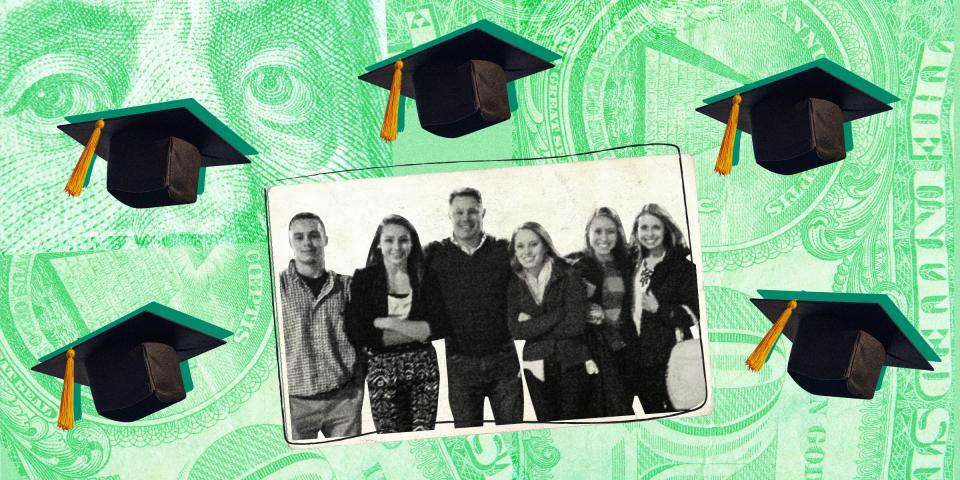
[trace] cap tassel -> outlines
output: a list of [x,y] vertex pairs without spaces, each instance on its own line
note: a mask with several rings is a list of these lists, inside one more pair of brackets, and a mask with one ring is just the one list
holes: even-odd
[[795,300],[790,300],[786,307],[777,320],[745,362],[750,369],[755,372],[759,371],[765,363],[770,353],[777,342],[791,315],[798,305]]
[[394,64],[395,69],[393,74],[390,91],[381,131],[380,138],[389,141],[393,141],[397,138],[398,124],[398,113],[402,80],[402,72],[403,64],[402,60],[397,60]]
[[62,392],[59,414],[58,418],[57,427],[64,430],[71,430],[74,426],[74,363],[75,351],[71,347],[66,353],[66,366],[64,376],[64,384]]
[[732,106],[728,118],[723,138],[716,162],[714,170],[721,175],[727,175],[732,171],[733,161],[733,155],[737,130],[741,100],[741,95],[737,94],[733,97]]
[[75,197],[80,195],[82,191],[90,164],[100,138],[101,132],[105,124],[104,119],[99,119],[96,123],[93,131],[82,153],[64,190],[70,195]]

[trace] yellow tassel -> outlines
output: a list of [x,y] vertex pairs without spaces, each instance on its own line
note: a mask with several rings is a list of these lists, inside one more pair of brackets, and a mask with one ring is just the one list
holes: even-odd
[[732,169],[732,159],[734,147],[734,142],[736,135],[739,117],[741,98],[741,94],[736,94],[733,98],[732,104],[721,145],[716,162],[714,170],[721,175],[728,175]]
[[71,347],[66,353],[66,367],[64,377],[64,384],[62,393],[59,413],[57,427],[64,430],[71,430],[74,426],[74,362],[75,352]]
[[394,65],[394,71],[389,95],[380,135],[380,138],[389,141],[393,141],[397,138],[398,122],[398,113],[400,98],[400,93],[402,82],[402,72],[403,64],[402,60],[397,60]]
[[750,369],[755,372],[759,371],[765,363],[770,353],[786,325],[791,315],[798,305],[795,300],[790,300],[786,307],[777,320],[745,362]]
[[75,197],[81,194],[88,170],[97,145],[99,141],[102,129],[106,123],[101,119],[96,122],[93,131],[82,153],[64,190],[70,195]]

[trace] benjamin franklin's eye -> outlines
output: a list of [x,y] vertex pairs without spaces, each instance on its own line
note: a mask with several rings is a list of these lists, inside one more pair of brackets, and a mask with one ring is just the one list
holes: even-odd
[[104,110],[109,103],[110,93],[106,86],[100,84],[89,77],[70,73],[58,73],[43,77],[29,85],[20,96],[9,113],[18,117],[19,121],[31,124],[53,124],[62,123],[65,116]]
[[270,49],[259,52],[257,56],[248,63],[241,77],[244,99],[248,111],[256,112],[264,124],[273,128],[282,130],[308,120],[316,111],[315,101],[318,97],[314,83],[310,81],[305,69],[304,58],[297,54],[296,48],[289,49]]

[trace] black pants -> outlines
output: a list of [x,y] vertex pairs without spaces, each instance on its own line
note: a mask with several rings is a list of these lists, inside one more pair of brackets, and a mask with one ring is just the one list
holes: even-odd
[[523,418],[523,390],[516,350],[512,343],[502,352],[481,356],[472,356],[447,354],[448,391],[448,399],[456,428],[483,426],[483,414],[484,398],[489,398],[495,422],[501,425],[521,422]]
[[587,418],[591,390],[590,377],[586,372],[585,365],[581,363],[564,369],[558,362],[544,360],[544,381],[539,380],[526,369],[524,372],[530,396],[538,421],[546,421],[567,420]]
[[637,360],[641,357],[635,345],[619,351],[614,354],[631,404],[634,396],[638,396],[645,414],[675,411],[669,400],[666,384],[666,363],[641,366]]
[[636,386],[634,392],[638,396],[643,409],[646,414],[675,411],[669,400],[666,385],[666,365],[656,365],[649,367],[637,367],[635,380]]

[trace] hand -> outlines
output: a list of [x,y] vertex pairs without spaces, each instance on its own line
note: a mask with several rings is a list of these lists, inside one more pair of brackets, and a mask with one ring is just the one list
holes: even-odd
[[599,373],[599,370],[597,366],[593,360],[586,360],[585,365],[586,371],[588,375],[594,375]]
[[583,283],[585,284],[586,290],[586,295],[588,298],[593,296],[596,291],[597,287],[593,284],[585,279],[583,279]]
[[643,310],[652,313],[656,313],[659,309],[659,304],[657,298],[650,292],[648,291],[643,294],[642,300],[642,306]]
[[589,303],[590,307],[588,313],[587,319],[587,323],[595,325],[600,325],[604,319],[605,315],[603,309],[600,305],[593,303]]
[[390,316],[385,317],[379,317],[375,319],[373,323],[374,327],[383,330],[394,329],[396,323],[399,319],[396,317]]
[[532,316],[524,312],[520,312],[520,313],[517,320],[519,322],[523,322],[532,319]]

